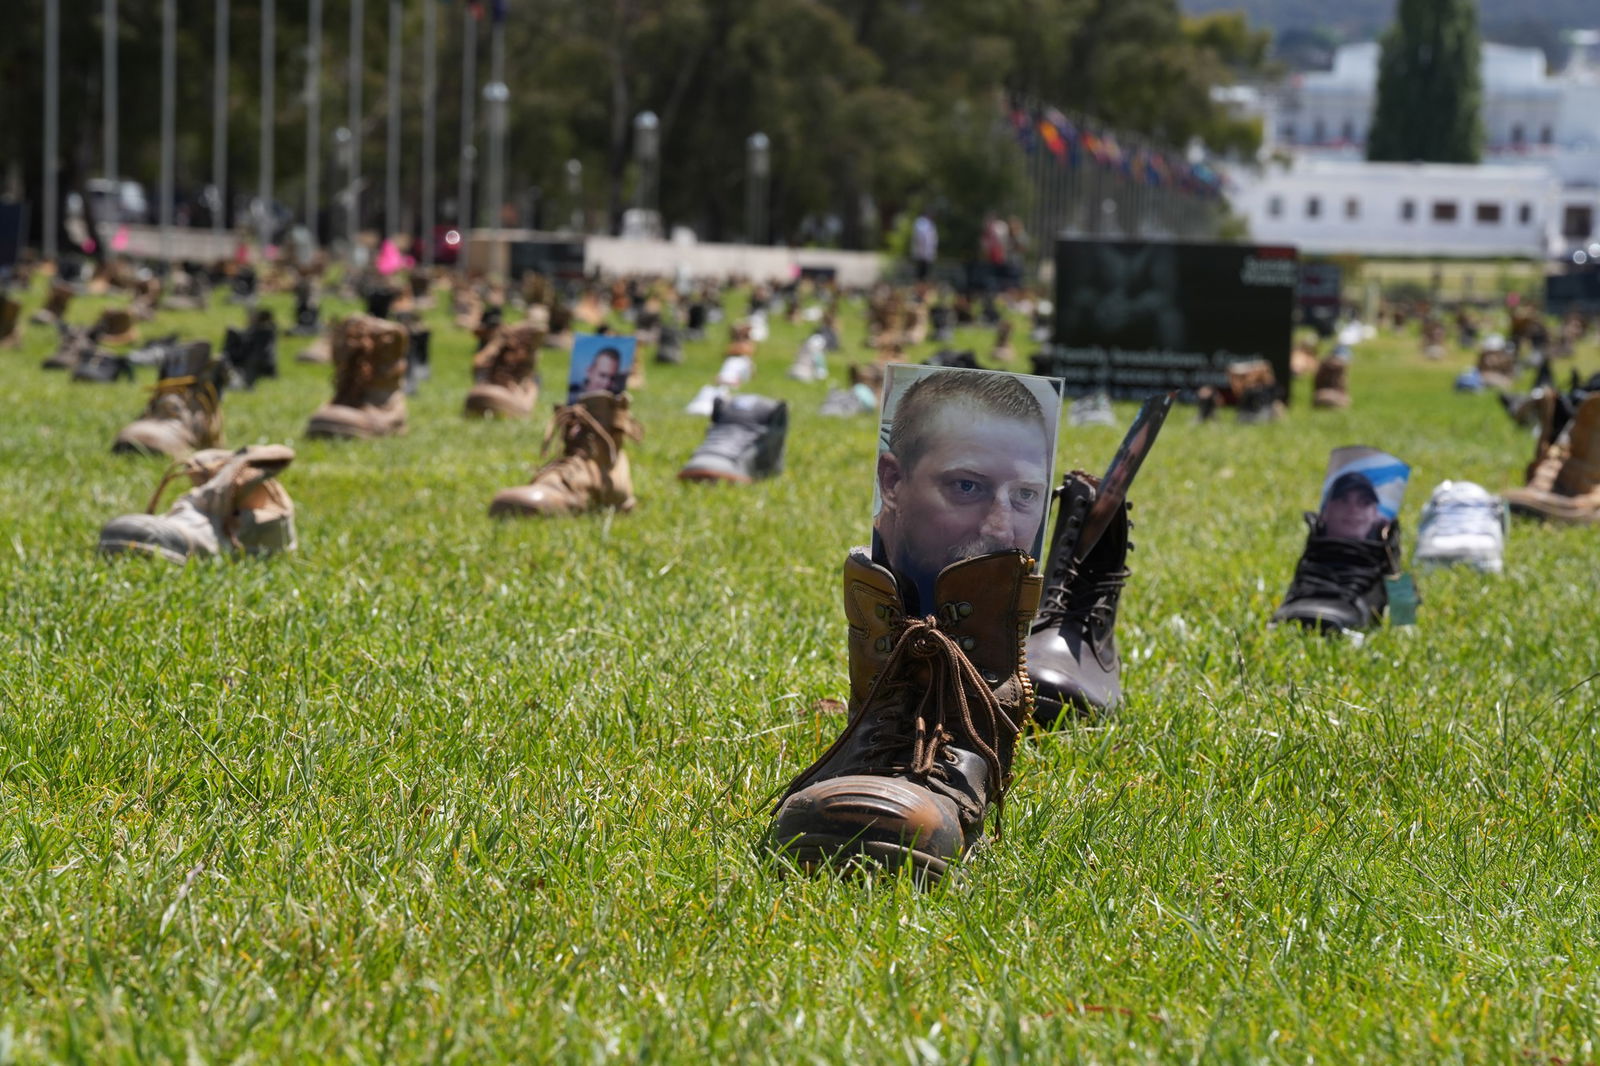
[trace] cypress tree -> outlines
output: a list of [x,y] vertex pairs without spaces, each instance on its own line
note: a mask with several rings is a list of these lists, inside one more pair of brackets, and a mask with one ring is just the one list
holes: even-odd
[[1368,158],[1374,161],[1477,163],[1481,157],[1484,137],[1481,115],[1481,49],[1475,0],[1400,0],[1395,21],[1383,37],[1379,66],[1376,107],[1368,140]]

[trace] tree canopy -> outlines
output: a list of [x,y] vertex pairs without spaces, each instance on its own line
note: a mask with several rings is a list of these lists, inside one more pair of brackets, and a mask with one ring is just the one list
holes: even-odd
[[[1252,151],[1259,133],[1213,101],[1210,89],[1263,64],[1268,40],[1234,15],[1185,21],[1173,0],[584,0],[505,0],[508,87],[507,198],[516,203],[537,187],[546,223],[570,216],[562,175],[568,158],[583,163],[588,212],[614,225],[633,188],[632,118],[647,108],[660,116],[660,207],[668,224],[690,224],[705,238],[734,237],[742,227],[746,136],[759,130],[771,138],[771,230],[781,240],[803,239],[816,218],[838,218],[846,244],[870,245],[893,214],[925,201],[963,212],[1009,188],[984,131],[1001,122],[1007,95],[1027,95],[1178,147],[1197,137],[1223,151]],[[160,0],[119,0],[122,175],[153,184],[158,167]],[[16,32],[0,40],[0,85],[9,121],[0,124],[0,154],[32,199],[39,188],[42,111],[42,0],[13,0]],[[62,23],[62,177],[67,188],[100,171],[100,6]],[[178,190],[192,197],[210,180],[213,3],[180,5]],[[298,209],[304,177],[307,0],[277,0],[276,197]],[[231,0],[228,161],[234,206],[256,190],[261,0]],[[446,1],[438,5],[438,189],[447,219],[459,160],[463,5]],[[342,0],[325,0],[321,66],[324,199],[342,184],[331,135],[343,123],[349,15]],[[381,188],[387,12],[384,0],[366,0],[363,173]],[[433,0],[404,0],[403,188],[412,215],[420,186],[422,5]],[[490,13],[472,26],[480,36],[478,82],[486,81]],[[365,222],[377,222],[383,197],[367,194]],[[485,108],[477,108],[479,160],[483,159]]]
[[1368,144],[1368,157],[1375,161],[1477,163],[1483,150],[1481,51],[1475,0],[1400,0],[1395,22],[1383,37],[1380,55],[1376,106]]

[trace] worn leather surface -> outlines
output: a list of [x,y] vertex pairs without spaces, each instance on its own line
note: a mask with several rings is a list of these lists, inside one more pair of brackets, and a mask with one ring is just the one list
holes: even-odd
[[1031,688],[1022,664],[1022,641],[1037,605],[1041,581],[1023,552],[1002,552],[952,564],[936,578],[934,611],[925,619],[956,644],[996,699],[1002,719],[990,724],[977,714],[977,740],[996,754],[999,772],[959,734],[941,746],[930,770],[921,773],[911,766],[911,742],[920,716],[925,726],[936,671],[949,683],[939,659],[903,649],[895,664],[896,643],[909,632],[903,601],[892,573],[872,561],[865,548],[851,551],[844,569],[844,604],[848,623],[851,695],[848,724],[833,746],[792,782],[775,812],[768,843],[778,851],[855,853],[874,848],[915,852],[921,860],[942,863],[956,857],[982,835],[987,810],[999,801],[1008,785],[1017,736],[1031,710]]
[[407,365],[406,353],[411,341],[407,330],[400,324],[357,313],[344,321],[334,334],[333,352],[335,393],[332,401],[313,413],[307,428],[308,437],[365,438],[393,435],[405,432],[407,415],[403,386]]
[[529,484],[501,491],[491,500],[490,515],[498,517],[561,517],[609,508],[627,511],[636,506],[625,440],[639,438],[641,430],[631,413],[631,397],[601,391],[582,395],[576,404],[557,408],[550,432],[561,438],[562,456],[542,466]]

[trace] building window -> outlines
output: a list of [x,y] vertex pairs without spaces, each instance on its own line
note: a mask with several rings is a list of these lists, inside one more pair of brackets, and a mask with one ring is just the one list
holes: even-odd
[[1519,205],[1518,216],[1518,223],[1525,226],[1530,224],[1533,220],[1533,209],[1531,204],[1525,202]]
[[1511,127],[1511,143],[1515,146],[1521,147],[1525,140],[1523,124],[1517,123]]
[[1341,139],[1347,143],[1353,143],[1355,140],[1355,130],[1353,121],[1346,120],[1342,128]]
[[1326,138],[1326,128],[1323,120],[1319,118],[1314,122],[1312,134],[1312,143],[1319,145],[1324,143]]
[[1541,145],[1549,146],[1553,144],[1553,130],[1551,126],[1546,125],[1541,128],[1539,141]]
[[1282,216],[1283,210],[1283,199],[1279,196],[1272,196],[1269,200],[1267,206],[1267,211],[1270,218],[1278,218]]
[[1479,202],[1475,208],[1475,219],[1478,224],[1493,225],[1500,224],[1502,216],[1501,206],[1497,203]]
[[1350,220],[1359,219],[1360,215],[1360,201],[1356,198],[1346,198],[1344,212],[1345,218]]
[[1295,124],[1291,122],[1287,122],[1282,125],[1280,133],[1284,142],[1291,145],[1296,143],[1296,129]]
[[1593,212],[1591,206],[1581,205],[1569,205],[1564,208],[1562,236],[1571,239],[1587,239],[1593,231]]
[[1432,221],[1443,223],[1454,223],[1458,217],[1458,204],[1454,201],[1441,201],[1433,202],[1432,209]]
[[1408,199],[1403,199],[1400,205],[1400,217],[1403,222],[1411,222],[1415,220],[1416,216],[1416,204],[1414,200]]
[[1310,196],[1306,203],[1306,217],[1312,219],[1320,218],[1320,208],[1321,210],[1320,198],[1316,196]]

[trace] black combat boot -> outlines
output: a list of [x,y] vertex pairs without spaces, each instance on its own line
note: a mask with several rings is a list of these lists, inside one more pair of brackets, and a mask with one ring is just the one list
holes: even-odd
[[1331,635],[1348,631],[1364,631],[1380,623],[1388,604],[1385,578],[1400,572],[1400,536],[1398,520],[1384,520],[1372,537],[1352,539],[1330,536],[1318,515],[1308,512],[1304,515],[1309,529],[1306,545],[1283,603],[1273,615],[1272,623],[1296,622],[1308,629],[1314,628]]
[[1026,645],[1029,674],[1037,695],[1035,719],[1043,729],[1055,726],[1066,713],[1097,715],[1114,709],[1121,702],[1120,665],[1114,630],[1119,600],[1129,573],[1125,559],[1132,546],[1129,540],[1128,504],[1124,502],[1082,564],[1074,567],[1073,560],[1085,520],[1098,495],[1099,479],[1077,470],[1067,475],[1057,493],[1057,519],[1045,573],[1045,591]]
[[715,400],[708,434],[678,474],[679,480],[747,482],[781,473],[787,427],[787,406],[784,402],[756,395],[743,394]]

